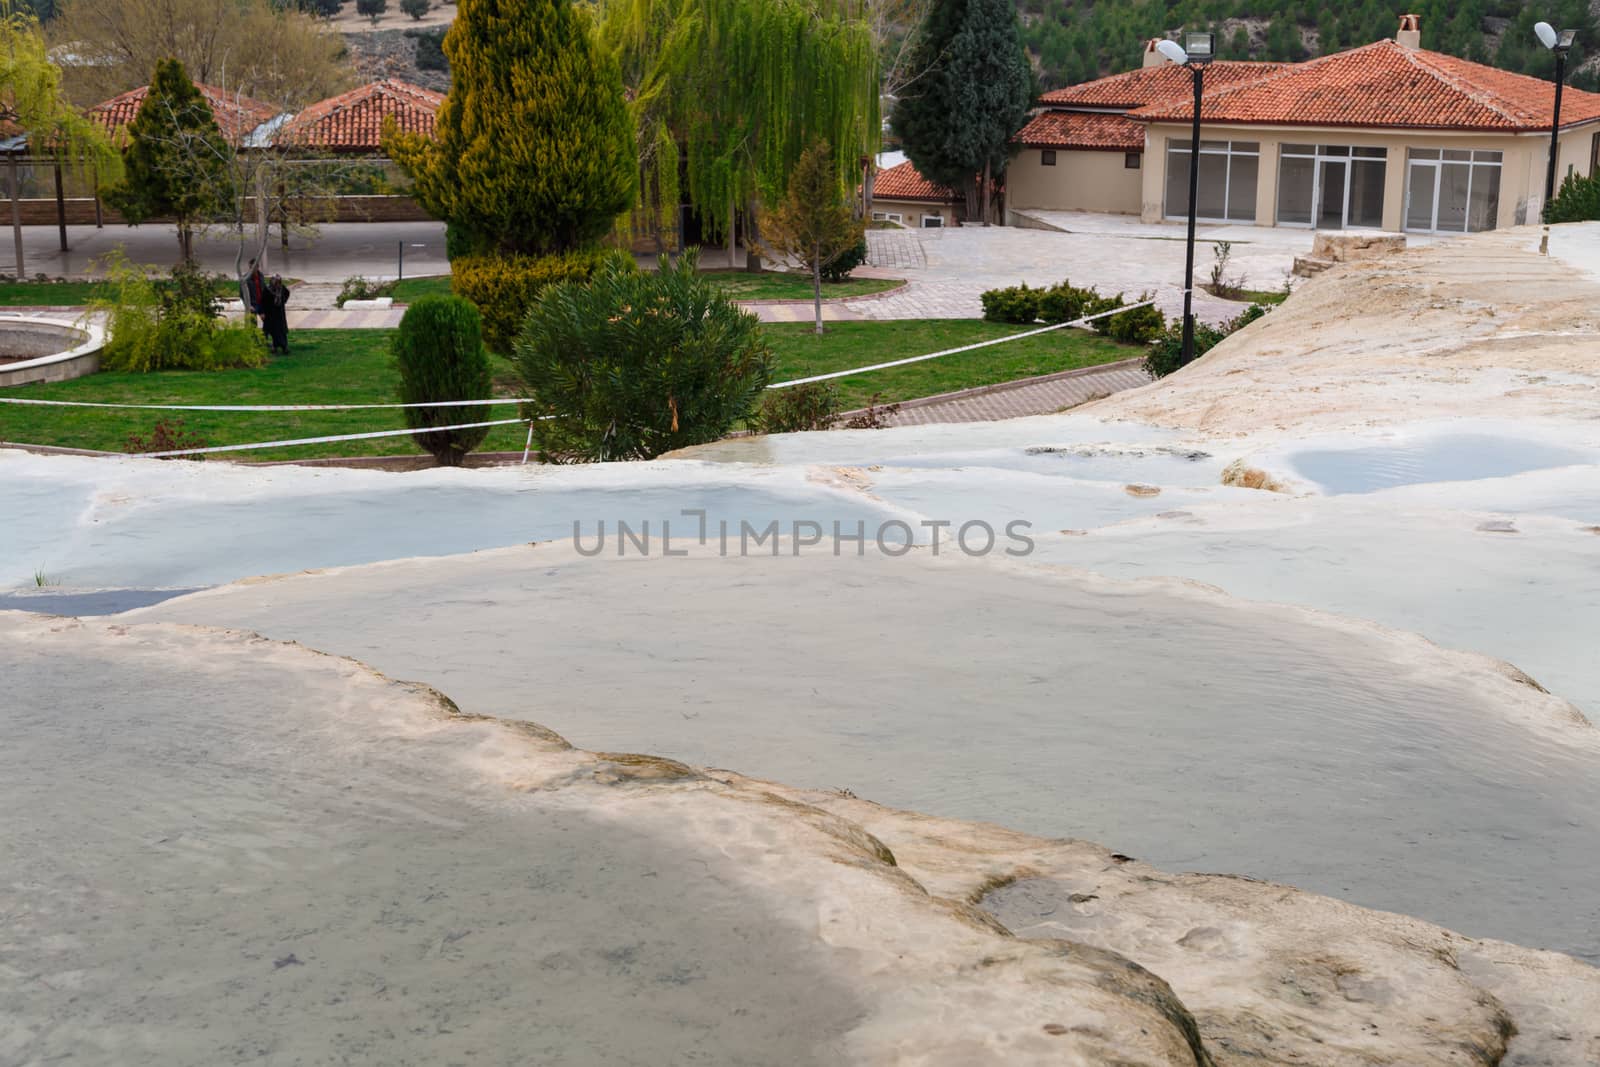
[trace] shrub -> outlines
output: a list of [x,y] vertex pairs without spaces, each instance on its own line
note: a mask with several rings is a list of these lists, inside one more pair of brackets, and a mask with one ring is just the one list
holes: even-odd
[[206,272],[193,262],[185,262],[174,267],[167,278],[156,280],[154,284],[163,314],[191,314],[207,319],[217,319],[221,314],[221,304],[217,289],[228,280],[224,275]]
[[[1149,305],[1111,316],[1106,320],[1109,324],[1107,332],[1111,338],[1123,342],[1137,344],[1147,344],[1155,339],[1165,328],[1165,317],[1155,305]],[[1151,293],[1142,293],[1139,302],[1151,299]]]
[[1568,175],[1563,181],[1557,194],[1544,209],[1544,221],[1554,223],[1600,220],[1600,171],[1587,177],[1578,177],[1576,173]]
[[356,0],[357,13],[370,19],[375,25],[379,19],[387,10],[387,0]]
[[266,342],[250,320],[226,322],[212,316],[217,299],[208,289],[201,296],[192,279],[153,279],[118,254],[107,263],[107,277],[113,296],[95,302],[93,308],[107,318],[107,339],[100,358],[101,370],[140,372],[175,369],[210,370],[232,367],[259,367],[266,362]]
[[898,413],[900,409],[900,404],[881,405],[882,393],[874,393],[869,398],[867,407],[844,422],[843,427],[847,429],[882,429],[888,426],[888,418]]
[[476,304],[482,319],[483,340],[492,352],[509,353],[524,319],[544,289],[555,283],[566,281],[585,282],[594,275],[606,255],[600,250],[587,250],[555,256],[487,255],[463,256],[452,261],[452,292]]
[[346,278],[336,299],[336,305],[342,308],[349,300],[369,300],[393,295],[398,283],[397,281],[380,282],[357,275]]
[[1039,300],[1039,316],[1045,323],[1058,324],[1073,321],[1082,316],[1084,306],[1099,295],[1093,290],[1073,287],[1067,279],[1042,291]]
[[[1124,306],[1125,302],[1121,293],[1111,297],[1100,296],[1096,294],[1086,301],[1081,315],[1086,316],[1100,315],[1105,312]],[[1093,320],[1090,324],[1095,331],[1103,335],[1110,335],[1112,321],[1119,316],[1107,316]]]
[[981,295],[985,321],[1019,324],[1033,323],[1039,316],[1040,290],[1030,288],[1025,284],[1017,286],[990,290]]
[[338,14],[343,4],[343,0],[300,0],[300,9],[310,14],[330,18]]
[[[390,344],[400,377],[399,394],[401,403],[436,403],[440,401],[488,399],[491,392],[491,369],[482,341],[480,316],[472,304],[456,296],[424,296],[409,306]],[[412,438],[442,466],[461,466],[467,454],[486,438],[489,427],[414,433]],[[417,430],[486,420],[486,407],[404,408],[407,425]]]
[[[207,441],[186,431],[182,417],[171,420],[161,419],[156,422],[148,437],[137,433],[130,434],[124,444],[124,453],[155,453],[207,447]],[[174,457],[169,456],[162,459],[177,459],[182,458],[201,460],[204,456]]]
[[431,7],[431,0],[400,0],[400,10],[414,20],[419,20],[428,14]]
[[756,432],[770,434],[828,430],[837,419],[839,403],[837,391],[831,382],[814,382],[766,392],[752,425]]
[[771,376],[772,358],[755,316],[741,311],[720,288],[697,273],[697,254],[691,251],[654,273],[639,273],[627,254],[609,255],[590,283],[562,282],[545,289],[527,318],[515,346],[515,363],[531,401],[526,414],[553,416],[532,423],[534,436],[546,459],[555,461],[648,459],[671,450],[720,438],[754,411]]
[[[442,44],[445,31],[442,27],[436,30],[422,29],[406,30],[406,36],[414,39],[414,61],[419,70],[449,72],[449,62],[442,49]],[[449,232],[447,223],[447,245]]]
[[[1154,378],[1161,378],[1181,368],[1182,344],[1182,319],[1171,320],[1157,336],[1143,364],[1145,370]],[[1268,313],[1269,309],[1261,304],[1253,304],[1237,316],[1218,327],[1196,320],[1194,340],[1195,359],[1202,356],[1231,334]]]
[[868,247],[864,234],[857,243],[832,262],[821,268],[821,275],[824,281],[832,283],[839,283],[848,279],[852,271],[866,261],[868,254]]

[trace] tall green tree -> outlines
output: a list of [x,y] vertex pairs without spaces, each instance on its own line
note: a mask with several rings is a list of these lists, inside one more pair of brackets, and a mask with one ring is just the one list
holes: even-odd
[[924,178],[966,193],[968,217],[988,220],[987,204],[989,179],[1003,174],[1008,159],[1010,138],[1024,122],[1034,94],[1031,69],[1022,47],[1015,7],[1011,0],[935,0],[918,35],[918,62],[927,72],[910,87],[893,112],[892,122],[908,156]]
[[479,243],[507,252],[550,254],[583,247],[610,231],[619,215],[633,206],[637,184],[635,136],[615,59],[596,44],[588,15],[570,0],[462,0],[443,45],[452,73],[452,86],[438,115],[435,140],[391,130],[384,141],[390,154],[412,178],[416,197],[425,209],[476,236]]
[[[67,101],[61,89],[61,71],[52,61],[37,18],[29,10],[7,3],[0,5],[0,120],[28,134],[33,153],[53,156],[58,163],[79,173],[91,173],[112,181],[121,173],[121,159],[100,128],[89,121]],[[25,272],[20,214],[14,214],[15,270],[19,277]],[[9,166],[12,197],[17,197],[17,162],[13,155]]]
[[193,233],[220,205],[219,190],[226,186],[233,150],[220,131],[209,103],[196,87],[179,61],[171,59],[159,61],[144,99],[127,131],[128,141],[123,153],[124,179],[106,191],[103,198],[128,221],[136,224],[154,218],[170,217],[176,221],[182,262],[193,262]]
[[[669,179],[644,183],[645,193],[662,196],[684,192],[707,227],[726,238],[731,255],[734,214],[742,209],[752,229],[761,202],[774,203],[783,197],[791,173],[808,146],[819,139],[835,146],[834,168],[841,183],[859,181],[860,159],[876,151],[880,139],[878,54],[872,26],[854,0],[606,0],[603,37],[622,65],[633,98],[638,142],[660,146],[656,171],[681,158],[686,190]],[[646,202],[647,212],[666,219],[678,205]]]
[[855,218],[834,167],[831,148],[824,142],[818,141],[802,155],[791,177],[785,197],[767,217],[763,243],[781,258],[791,258],[803,264],[812,276],[816,334],[824,333],[821,292],[823,271],[863,241],[863,224]]

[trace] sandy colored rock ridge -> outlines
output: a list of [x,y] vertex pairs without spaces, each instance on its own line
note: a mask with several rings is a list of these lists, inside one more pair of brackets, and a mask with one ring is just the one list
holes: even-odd
[[[1562,955],[1470,939],[1424,923],[1245,878],[1167,874],[1087,842],[1059,841],[895,811],[839,794],[803,791],[650,756],[581,752],[540,726],[468,715],[432,688],[388,679],[356,662],[240,632],[169,624],[121,624],[0,614],[0,661],[19,700],[6,703],[3,752],[5,968],[0,970],[0,1053],[7,1062],[202,1063],[261,1057],[273,1062],[520,1062],[537,1045],[550,1062],[844,1062],[878,1064],[1582,1064],[1600,1055],[1600,973]],[[993,913],[1032,914],[1031,927],[1011,932]],[[567,852],[546,840],[554,827],[580,837]],[[781,1012],[761,1003],[783,988]]]

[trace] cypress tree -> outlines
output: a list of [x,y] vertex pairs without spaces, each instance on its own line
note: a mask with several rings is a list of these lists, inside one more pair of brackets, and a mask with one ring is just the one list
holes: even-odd
[[930,181],[967,192],[969,217],[978,218],[982,176],[999,177],[1009,157],[1009,140],[1024,121],[1033,97],[1032,71],[1022,47],[1014,4],[1008,0],[934,0],[920,30],[912,68],[926,72],[896,106],[891,122],[914,166]]
[[455,20],[442,45],[452,71],[452,87],[438,115],[435,140],[391,132],[385,141],[393,158],[412,176],[416,199],[430,212],[505,252],[548,254],[579,248],[603,236],[633,203],[636,189],[636,144],[615,59],[595,45],[588,16],[568,0],[460,0]]
[[127,133],[129,140],[123,154],[124,180],[105,192],[105,200],[129,222],[136,224],[152,218],[171,217],[176,220],[182,261],[191,263],[194,225],[218,207],[232,149],[223,138],[209,103],[192,82],[179,60],[168,59],[158,62],[148,91]]

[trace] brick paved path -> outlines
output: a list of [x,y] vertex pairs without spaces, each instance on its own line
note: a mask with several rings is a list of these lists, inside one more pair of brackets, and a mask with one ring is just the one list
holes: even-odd
[[896,414],[885,417],[885,424],[893,426],[988,421],[1052,413],[1113,393],[1147,384],[1151,381],[1135,359],[1117,363],[1047,375],[905,402]]

